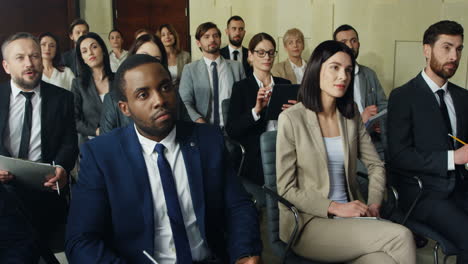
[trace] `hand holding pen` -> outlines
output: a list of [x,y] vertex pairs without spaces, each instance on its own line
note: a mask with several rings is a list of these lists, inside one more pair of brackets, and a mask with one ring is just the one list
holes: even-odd
[[58,195],[60,195],[60,188],[62,188],[67,184],[68,180],[67,174],[65,170],[61,167],[55,165],[54,161],[52,165],[55,167],[55,173],[54,175],[50,175],[50,177],[47,177],[47,181],[44,184],[44,186],[52,189],[53,190],[57,191]]
[[459,148],[460,149],[455,150],[454,154],[454,158],[455,164],[460,165],[464,164],[466,169],[468,170],[468,146],[465,142],[454,136],[450,134],[447,135],[449,136],[455,140],[463,144],[463,147]]

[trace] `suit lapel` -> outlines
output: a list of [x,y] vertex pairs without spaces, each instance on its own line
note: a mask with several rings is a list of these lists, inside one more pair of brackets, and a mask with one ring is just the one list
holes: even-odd
[[224,61],[226,64],[226,69],[227,77],[226,75],[227,86],[230,90],[229,91],[229,98],[231,94],[231,89],[234,82],[234,76],[235,76],[231,62],[232,61],[225,60],[225,59],[221,57],[221,63]]
[[198,100],[202,100],[198,105],[205,105],[207,110],[206,113],[201,113],[208,117],[211,112],[211,104],[210,104],[212,96],[211,88],[208,70],[207,66],[205,63],[204,58],[199,59],[197,62],[196,69],[197,75],[192,78],[201,85],[199,87],[195,86],[195,96]]
[[[9,152],[5,148],[3,140],[5,135],[3,134],[5,133],[9,118],[9,112],[10,98],[11,90],[10,81],[6,82],[0,86],[0,147],[0,153],[5,153]],[[8,153],[9,157],[11,154]]]
[[179,142],[181,151],[183,156],[188,178],[193,206],[199,229],[205,241],[207,240],[206,236],[205,221],[205,204],[204,189],[203,174],[199,146],[199,142],[194,132],[195,132],[193,124],[178,122],[177,125],[177,131],[176,140]]
[[[121,180],[128,181],[135,181],[137,188],[128,189],[125,195],[130,196],[137,196],[141,202],[142,215],[144,216],[145,230],[150,230],[149,237],[154,238],[154,208],[149,178],[145,161],[142,152],[142,148],[133,125],[128,125],[121,137],[120,142],[122,146],[122,152],[128,162],[129,169],[132,172],[130,177],[121,178]],[[128,186],[134,186],[134,184],[128,184]],[[151,239],[151,244],[155,240]]]
[[317,150],[326,166],[328,162],[326,151],[326,150],[321,131],[318,118],[317,113],[308,109],[305,111],[306,117],[306,121],[308,128],[309,126],[309,131],[311,131],[311,137],[314,144],[318,149]]
[[359,66],[359,71],[357,76],[359,79],[359,88],[361,96],[361,106],[362,106],[364,110],[368,105],[372,105],[372,103],[367,101],[371,101],[369,100],[367,100],[367,89],[368,89],[367,85],[367,81],[362,70],[362,66],[360,64]]
[[53,96],[50,92],[50,90],[47,83],[41,81],[40,85],[41,103],[41,145],[42,157],[43,159],[48,157],[46,146],[48,146],[49,135],[49,131],[52,127],[52,123],[54,119],[55,111],[49,111],[49,109],[60,109],[55,106],[58,100],[50,100],[50,97]]
[[[465,118],[463,118],[467,113],[464,112],[462,106],[468,102],[463,102],[463,96],[458,96],[456,89],[453,89],[452,83],[448,82],[448,89],[452,98],[453,104],[454,104],[455,112],[457,123],[456,131],[454,132],[454,136],[464,138],[466,134],[467,133],[463,131],[467,126],[464,122]],[[457,140],[454,147],[457,148],[461,147],[461,142],[460,144]]]
[[[349,144],[350,140],[348,137],[348,128],[347,124],[348,120],[344,117],[343,117],[337,107],[336,111],[336,115],[337,115],[340,132],[342,139],[343,150],[344,154],[344,158],[345,176],[348,182],[349,182],[349,178],[348,180],[349,175],[348,171],[349,165]],[[356,114],[359,114],[358,110]]]

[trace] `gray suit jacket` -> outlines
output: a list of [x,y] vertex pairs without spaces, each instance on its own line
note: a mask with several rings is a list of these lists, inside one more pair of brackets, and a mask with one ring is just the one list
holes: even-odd
[[[364,108],[371,105],[376,105],[379,112],[387,109],[387,105],[388,103],[387,98],[379,81],[375,72],[371,69],[363,65],[359,64],[359,70],[358,75],[360,87],[361,95],[361,104]],[[373,142],[376,146],[376,148],[379,153],[383,153],[384,148],[386,148],[386,131],[385,122],[380,122],[381,129],[381,133],[371,132],[370,134]]]
[[[192,120],[194,121],[201,117],[208,121],[211,113],[212,90],[210,83],[208,69],[203,59],[201,59],[185,65],[182,75],[179,87],[179,92],[182,99]],[[227,77],[228,87],[232,87],[233,83],[245,78],[244,68],[240,62],[230,60],[226,60],[221,56],[221,60],[225,62],[227,67],[226,71],[228,75]]]

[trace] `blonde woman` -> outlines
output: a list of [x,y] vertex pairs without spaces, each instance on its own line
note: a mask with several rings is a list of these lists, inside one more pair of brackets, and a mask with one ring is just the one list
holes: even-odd
[[290,80],[294,84],[300,84],[303,78],[307,61],[301,58],[304,47],[304,35],[298,28],[294,28],[287,31],[283,37],[283,43],[284,47],[288,54],[288,59],[275,65],[271,71],[274,76],[279,77]]

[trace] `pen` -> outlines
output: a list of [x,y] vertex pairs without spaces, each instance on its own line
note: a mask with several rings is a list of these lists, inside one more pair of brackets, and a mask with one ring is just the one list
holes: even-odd
[[464,145],[468,144],[466,143],[454,136],[450,134],[448,134],[448,135],[457,141],[463,144]]
[[[60,189],[58,181],[54,182],[56,183],[57,192],[60,197]],[[55,168],[55,161],[53,161],[52,164]]]
[[143,254],[150,260],[155,264],[158,264],[155,259],[150,256],[152,255],[150,255],[144,250],[143,249]]

